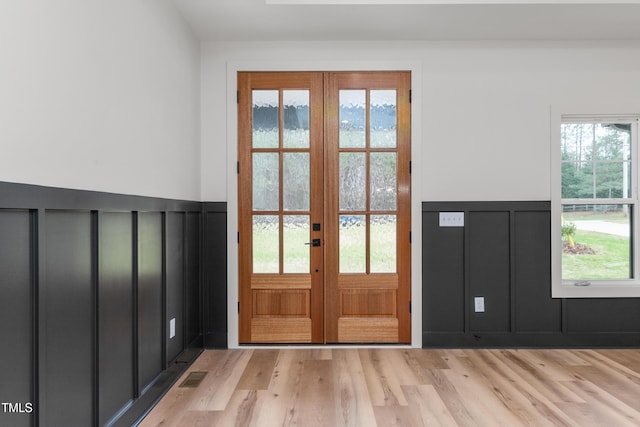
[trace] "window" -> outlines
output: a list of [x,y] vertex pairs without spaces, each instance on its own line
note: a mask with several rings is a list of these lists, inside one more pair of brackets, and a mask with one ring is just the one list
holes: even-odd
[[576,115],[562,114],[554,125],[552,174],[553,194],[552,200],[553,278],[553,297],[627,297],[640,295],[640,264],[636,247],[637,238],[635,225],[640,207],[638,203],[637,145],[638,116]]

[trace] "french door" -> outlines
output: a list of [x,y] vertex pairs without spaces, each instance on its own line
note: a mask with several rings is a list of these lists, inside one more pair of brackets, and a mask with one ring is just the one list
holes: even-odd
[[410,339],[410,72],[251,72],[238,75],[239,160],[238,164],[239,236],[239,343],[407,343]]

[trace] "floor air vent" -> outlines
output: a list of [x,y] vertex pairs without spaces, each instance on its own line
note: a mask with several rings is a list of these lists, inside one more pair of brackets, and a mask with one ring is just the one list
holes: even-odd
[[205,377],[207,373],[206,371],[195,371],[188,374],[187,378],[179,385],[179,387],[186,388],[197,388]]

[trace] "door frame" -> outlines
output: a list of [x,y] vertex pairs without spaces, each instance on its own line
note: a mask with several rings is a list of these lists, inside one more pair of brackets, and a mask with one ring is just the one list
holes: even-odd
[[[237,177],[238,143],[237,80],[237,72],[242,71],[254,72],[263,71],[398,71],[411,71],[411,85],[413,94],[422,94],[422,64],[414,61],[236,61],[227,62],[226,73],[226,105],[227,197],[227,336],[228,348],[250,348],[246,345],[239,346],[238,334],[239,330],[238,303],[239,299],[238,254],[237,234],[238,230],[238,198]],[[412,163],[411,186],[411,222],[412,234],[411,257],[411,287],[412,303],[411,326],[411,347],[422,348],[422,210],[421,147],[422,139],[421,124],[422,120],[421,97],[413,95],[411,106],[411,153]]]

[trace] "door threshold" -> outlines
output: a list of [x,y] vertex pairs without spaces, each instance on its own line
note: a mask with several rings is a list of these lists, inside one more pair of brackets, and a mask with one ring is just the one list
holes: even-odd
[[228,349],[394,349],[415,348],[410,344],[394,344],[396,343],[388,344],[381,343],[371,344],[297,344],[240,344],[236,347],[231,347]]

